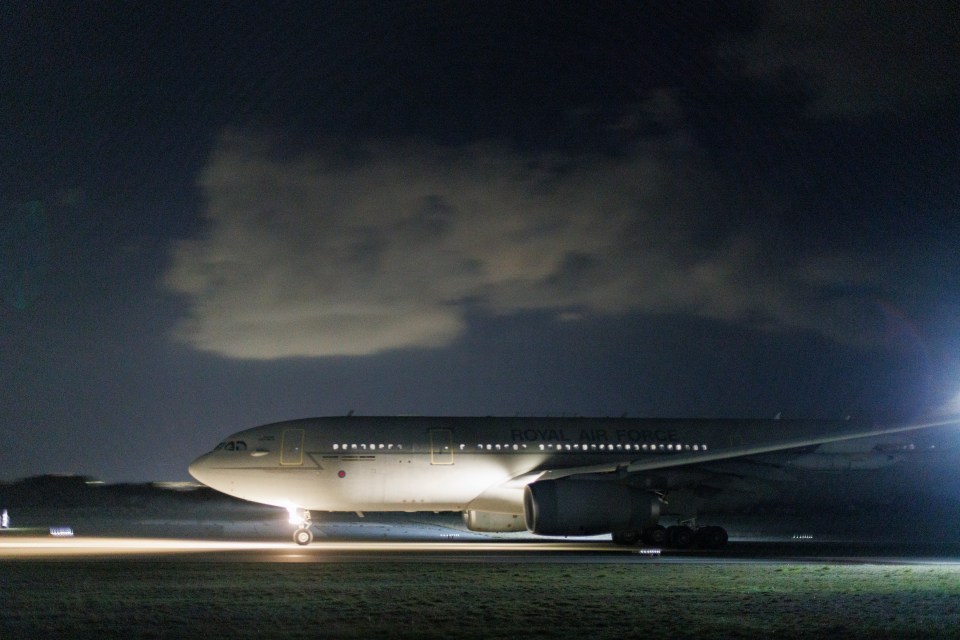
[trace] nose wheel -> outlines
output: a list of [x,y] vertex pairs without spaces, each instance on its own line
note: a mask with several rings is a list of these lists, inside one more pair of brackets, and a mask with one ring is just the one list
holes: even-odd
[[289,522],[296,525],[297,527],[293,534],[293,541],[297,544],[303,546],[308,545],[312,542],[314,537],[311,528],[312,524],[310,511],[305,509],[302,510],[291,506],[288,510],[290,515]]
[[309,545],[313,540],[313,533],[307,528],[298,528],[293,535],[293,539],[296,544],[303,546]]

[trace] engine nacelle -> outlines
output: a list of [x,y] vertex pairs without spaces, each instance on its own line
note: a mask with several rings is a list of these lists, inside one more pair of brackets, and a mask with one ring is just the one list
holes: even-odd
[[535,482],[527,486],[524,493],[524,511],[527,528],[533,533],[543,535],[592,535],[622,531],[640,531],[656,523],[659,518],[661,501],[657,496],[632,487],[601,481],[560,479]]
[[463,512],[463,520],[469,530],[479,532],[511,532],[522,531],[526,529],[525,522],[521,515],[471,510]]

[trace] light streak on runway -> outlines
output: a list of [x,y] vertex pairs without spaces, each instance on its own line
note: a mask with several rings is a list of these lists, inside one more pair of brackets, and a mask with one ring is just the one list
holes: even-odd
[[77,537],[65,538],[43,537],[19,537],[0,541],[0,558],[46,557],[149,554],[184,553],[240,550],[273,549],[291,546],[278,543],[223,542],[215,541],[136,538],[87,538]]
[[936,548],[857,544],[853,543],[818,545],[779,543],[752,543],[732,544],[721,551],[682,551],[620,546],[606,541],[569,541],[565,540],[465,542],[437,541],[314,541],[310,546],[299,546],[290,541],[229,541],[161,538],[12,536],[0,535],[0,561],[29,560],[167,560],[181,562],[352,563],[406,562],[435,563],[509,563],[526,564],[563,563],[590,564],[613,563],[681,563],[688,564],[754,563],[902,564],[907,565],[960,565],[960,546],[950,545]]
[[257,542],[186,540],[176,539],[73,537],[69,538],[41,537],[12,537],[7,539],[0,538],[0,559],[50,558],[112,556],[142,556],[178,554],[256,552],[274,556],[279,552],[313,555],[326,553],[364,555],[368,554],[427,553],[483,554],[538,553],[596,553],[633,555],[659,553],[659,550],[620,547],[607,543],[557,542],[366,542],[336,542],[316,541],[305,548],[290,542]]

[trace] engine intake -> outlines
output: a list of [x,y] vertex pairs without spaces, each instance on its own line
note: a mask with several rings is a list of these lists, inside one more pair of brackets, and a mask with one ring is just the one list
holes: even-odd
[[527,527],[531,532],[541,535],[593,535],[621,531],[639,531],[656,523],[659,518],[661,501],[657,496],[632,487],[601,481],[560,479],[535,482],[526,486],[524,494],[524,513]]

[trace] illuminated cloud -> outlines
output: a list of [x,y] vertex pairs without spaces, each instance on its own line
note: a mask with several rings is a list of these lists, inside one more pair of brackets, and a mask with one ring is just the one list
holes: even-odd
[[533,157],[491,146],[444,148],[423,144],[369,144],[347,150],[334,144],[307,151],[288,151],[280,139],[233,132],[224,135],[199,181],[206,199],[203,233],[175,245],[165,285],[185,297],[190,313],[176,329],[176,337],[199,349],[230,357],[261,359],[373,354],[391,349],[448,345],[464,331],[467,307],[495,314],[551,310],[561,321],[593,314],[684,313],[768,329],[803,328],[844,340],[863,334],[863,327],[844,316],[832,290],[838,278],[847,278],[851,262],[842,258],[793,259],[771,255],[751,228],[718,225],[720,191],[697,149],[682,135],[652,139],[624,157]]
[[810,114],[820,116],[852,116],[940,106],[953,99],[960,87],[960,50],[957,46],[956,8],[949,3],[905,3],[892,0],[878,0],[866,3],[848,3],[817,0],[811,2],[782,1],[763,4],[760,28],[745,39],[728,43],[723,52],[739,63],[750,76],[776,82],[798,82],[800,88],[811,92]]

